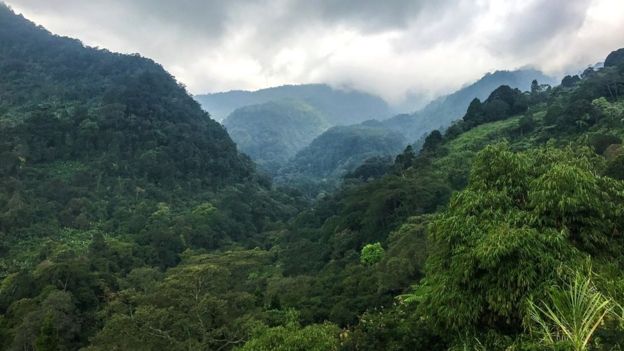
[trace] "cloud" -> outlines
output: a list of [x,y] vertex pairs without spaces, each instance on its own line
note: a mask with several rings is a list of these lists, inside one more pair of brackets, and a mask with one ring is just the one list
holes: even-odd
[[87,44],[127,53],[139,52],[160,62],[195,94],[233,89],[254,89],[282,84],[324,82],[337,86],[356,88],[377,94],[397,104],[408,94],[428,98],[449,92],[491,70],[533,66],[557,75],[602,60],[609,51],[624,45],[624,3],[620,0],[250,0],[177,0],[115,0],[95,1],[73,0],[8,0],[12,7],[53,32],[78,38]]

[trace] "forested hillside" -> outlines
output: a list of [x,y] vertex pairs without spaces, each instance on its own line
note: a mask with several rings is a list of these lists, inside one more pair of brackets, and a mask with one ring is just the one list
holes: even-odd
[[300,150],[279,172],[275,180],[281,184],[287,184],[307,193],[313,198],[318,192],[335,189],[345,175],[358,167],[368,159],[394,155],[400,152],[405,146],[406,142],[402,135],[385,128],[375,121],[371,121],[362,124],[349,126],[338,126],[329,129],[316,138],[308,145]]
[[4,73],[0,85],[1,135],[2,219],[0,230],[11,239],[67,228],[89,229],[100,224],[111,230],[121,230],[137,212],[156,209],[159,202],[182,201],[186,203],[210,199],[220,190],[234,184],[247,184],[262,188],[256,178],[253,164],[247,157],[240,154],[222,126],[211,120],[163,68],[148,59],[135,56],[126,56],[84,47],[78,41],[54,36],[2,7],[0,22],[2,47],[0,69]]
[[[327,172],[376,143],[372,149],[398,153],[393,158],[375,157],[345,175],[337,189],[309,204],[300,192],[275,186],[257,173],[252,162],[240,154],[222,126],[210,119],[168,73],[149,59],[85,47],[75,40],[57,37],[1,6],[0,11],[0,253],[0,350],[474,350],[617,350],[624,347],[624,236],[624,58],[620,49],[607,57],[604,68],[565,78],[560,85],[549,88],[537,85],[527,92],[505,85],[494,88],[485,99],[473,99],[460,119],[443,132],[434,131],[425,136],[420,150],[394,148],[399,136],[370,124],[333,128],[311,144],[320,146],[299,152],[302,173]],[[307,162],[306,153],[313,153],[323,164]],[[345,142],[351,149],[332,145]]]
[[256,176],[252,161],[239,153],[223,127],[212,120],[173,78],[156,63],[143,57],[122,55],[86,47],[76,40],[55,36],[0,5],[0,218],[1,255],[0,260],[0,349],[41,350],[77,349],[87,345],[91,337],[102,328],[104,307],[114,300],[123,286],[122,277],[136,276],[142,279],[179,263],[185,250],[253,246],[264,231],[272,230],[271,223],[285,219],[297,212],[297,205],[289,196],[270,191],[270,180]]
[[329,125],[324,116],[309,105],[297,100],[285,100],[276,102],[269,102],[259,105],[253,105],[240,108],[234,111],[223,123],[229,134],[236,143],[242,152],[248,155],[263,169],[274,174],[282,167],[300,150],[309,144],[314,138],[322,133]]

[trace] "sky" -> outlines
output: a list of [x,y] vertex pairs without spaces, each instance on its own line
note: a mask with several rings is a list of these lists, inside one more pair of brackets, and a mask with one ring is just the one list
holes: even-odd
[[168,0],[6,0],[14,10],[54,33],[79,39],[85,44],[124,53],[139,53],[160,63],[194,94],[240,89],[251,90],[286,84],[327,83],[335,87],[352,88],[379,95],[392,104],[399,104],[408,96],[416,96],[426,100],[453,91],[491,71],[533,67],[555,76],[577,71],[603,60],[610,51],[624,46],[624,0]]

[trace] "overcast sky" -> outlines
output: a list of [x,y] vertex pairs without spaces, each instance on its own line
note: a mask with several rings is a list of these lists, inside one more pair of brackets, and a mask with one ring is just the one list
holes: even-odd
[[576,70],[602,60],[612,50],[624,46],[624,0],[169,0],[7,0],[8,4],[17,12],[55,33],[78,38],[86,44],[125,53],[139,53],[160,62],[195,94],[236,89],[254,89],[285,84],[323,82],[338,86],[352,87],[380,95],[390,102],[398,102],[409,92],[433,96],[452,91],[489,71],[532,66],[554,75]]

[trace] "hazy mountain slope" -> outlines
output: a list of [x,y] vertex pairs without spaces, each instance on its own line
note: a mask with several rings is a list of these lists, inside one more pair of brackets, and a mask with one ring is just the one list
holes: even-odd
[[211,116],[217,120],[223,120],[232,112],[238,108],[249,105],[261,104],[266,102],[287,99],[297,99],[305,102],[326,116],[328,122],[332,125],[345,125],[358,123],[370,119],[381,119],[389,117],[391,113],[390,109],[384,100],[376,96],[353,90],[348,91],[333,88],[324,84],[308,84],[306,85],[288,85],[264,89],[256,91],[234,91],[194,96],[205,110],[210,112]]
[[297,181],[297,178],[306,179],[315,179],[325,181],[334,181],[361,165],[364,160],[377,156],[394,155],[400,152],[405,145],[405,140],[401,135],[375,123],[366,123],[366,124],[347,126],[338,126],[329,129],[315,139],[306,147],[300,151],[296,155],[280,173],[280,180]]
[[476,82],[461,89],[451,94],[437,99],[430,103],[421,110],[412,114],[405,114],[396,116],[383,121],[384,125],[403,134],[411,143],[429,131],[446,127],[462,117],[471,101],[475,98],[484,99],[495,89],[502,85],[507,85],[513,88],[517,88],[523,91],[529,90],[532,80],[536,79],[541,84],[554,84],[555,80],[538,71],[530,69],[511,71],[498,71],[487,74]]
[[295,100],[285,100],[277,102],[268,102],[263,104],[246,106],[236,110],[223,122],[229,134],[243,152],[250,156],[258,165],[271,172],[275,172],[302,148],[309,144],[314,138],[320,134],[328,127],[328,123],[320,113],[306,103]]

